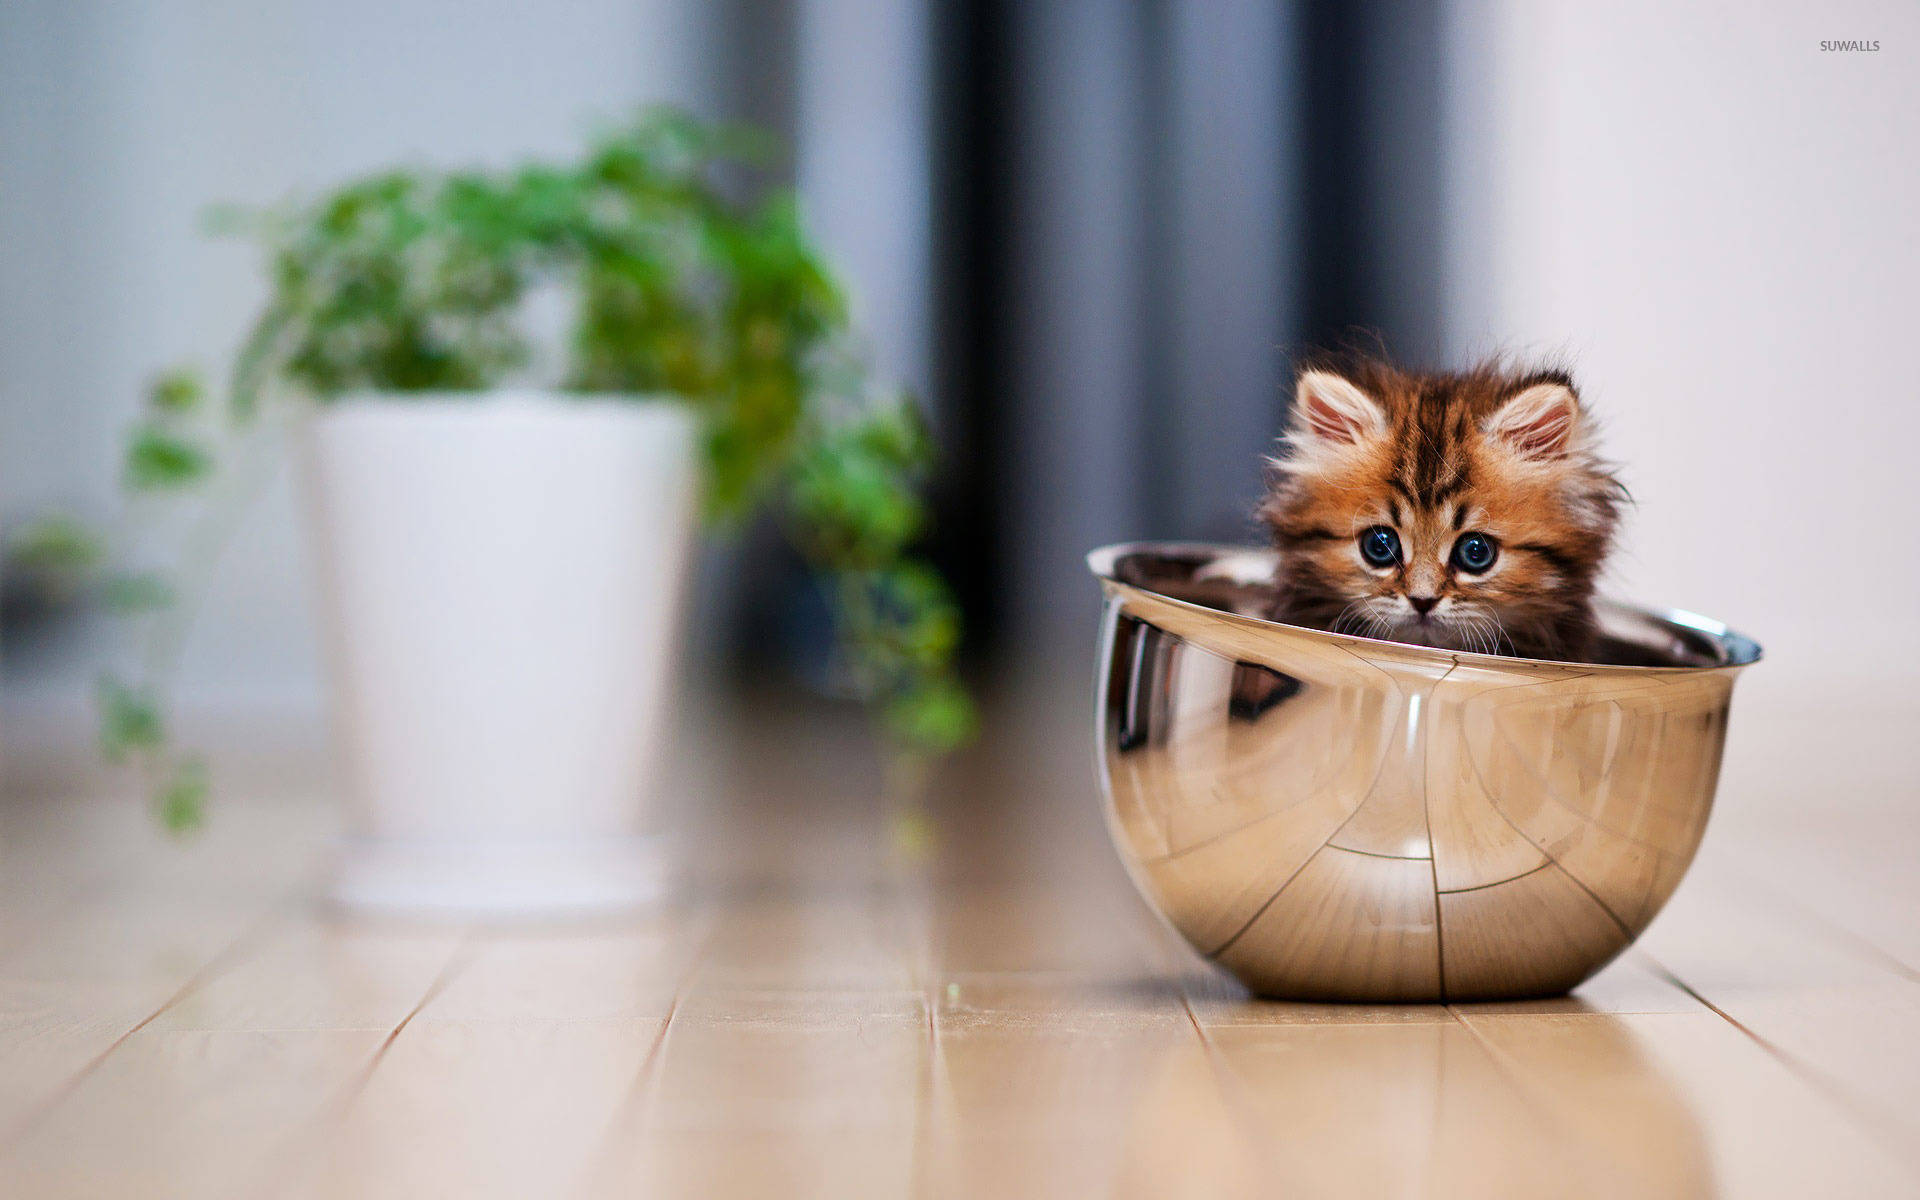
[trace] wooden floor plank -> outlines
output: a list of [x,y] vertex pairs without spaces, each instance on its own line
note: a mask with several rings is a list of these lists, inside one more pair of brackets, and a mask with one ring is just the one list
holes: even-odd
[[1776,1054],[1806,1082],[1841,1103],[1870,1132],[1920,1165],[1920,981],[1835,935],[1831,928],[1710,867],[1685,885],[1686,890],[1642,941],[1642,953]]
[[1562,1016],[1588,1014],[1703,1013],[1709,1009],[1643,955],[1631,949],[1567,996],[1515,1001],[1451,1004],[1452,1012],[1463,1015],[1517,1016],[1521,1015]]
[[1463,1020],[1525,1088],[1528,1098],[1569,1135],[1582,1160],[1611,1184],[1606,1194],[1656,1196],[1908,1196],[1920,1187],[1920,1179],[1832,1105],[1733,1026],[1710,1013],[1611,1016],[1595,1014],[1526,1017],[1466,1015]]
[[[418,1004],[459,943],[450,931],[390,931],[299,913],[273,923],[190,986],[178,987],[135,1021],[124,1011],[82,1034],[113,1041],[80,1070],[67,1061],[68,1080],[0,1162],[0,1177],[17,1179],[27,1193],[97,1195],[148,1190],[177,1195],[226,1195],[249,1186],[259,1170],[356,1084],[393,1028]],[[83,914],[68,948],[14,957],[9,969],[55,972],[70,980],[105,971],[109,977],[92,985],[96,996],[154,998],[174,979],[165,969],[117,956],[143,943],[160,947],[160,963],[192,961],[180,948],[207,944],[180,938],[179,928],[214,929],[201,902],[152,905],[101,901],[114,916],[112,936]],[[72,1036],[67,1059],[90,1049],[87,1036]],[[62,1010],[78,1007],[69,983]],[[136,967],[142,972],[125,979],[113,975]]]
[[165,981],[130,984],[124,981],[81,983],[68,981],[0,980],[0,1125],[0,1155],[22,1135],[26,1126],[45,1111],[111,1048],[162,1007],[179,986]]
[[317,1125],[296,1152],[280,1162],[255,1194],[278,1197],[518,1197],[559,1195],[586,1171],[610,1118],[633,1087],[659,1031],[641,1020],[509,1021],[444,1021],[416,1018],[391,1043],[345,1113]]
[[468,940],[464,964],[421,1010],[420,1018],[440,1021],[615,1020],[658,1021],[669,1011],[701,943],[697,916],[681,912],[650,914],[636,922],[540,931],[479,931]]
[[17,1140],[26,1123],[39,1120],[128,1037],[171,1005],[243,959],[249,943],[271,927],[289,894],[305,885],[324,851],[310,832],[317,824],[313,806],[250,806],[205,839],[182,843],[165,838],[141,803],[68,798],[17,800],[0,811],[0,1064],[0,1152]]
[[1920,853],[1920,742],[1912,734],[1920,709],[1905,689],[1846,688],[1781,698],[1781,703],[1748,706],[1732,724],[1719,804],[1698,865],[1710,872],[1738,875],[1875,947],[1913,974],[1920,975],[1920,879],[1911,866]]
[[[421,956],[411,977],[421,984],[428,960],[444,962],[437,978],[415,990],[416,999],[363,1081],[337,1109],[320,1113],[275,1171],[288,1181],[262,1193],[337,1196],[421,1194],[417,1188],[457,1187],[457,1195],[557,1195],[587,1179],[607,1131],[639,1093],[697,946],[700,920],[675,909],[635,923],[529,930],[497,930],[457,935],[459,949],[448,959],[450,933],[390,930],[359,950],[389,957]],[[359,986],[346,992],[348,1007],[362,1010],[372,994]],[[436,1183],[436,1173],[449,1156],[461,1157],[462,1169]],[[445,1089],[448,1099],[435,1103],[435,1089]]]
[[149,1027],[127,1040],[0,1160],[0,1196],[221,1198],[238,1195],[255,1185],[263,1168],[292,1137],[363,1071],[385,1037],[384,1031],[349,1029],[269,1030],[162,1030]]
[[320,911],[308,910],[291,915],[236,965],[181,998],[153,1021],[156,1029],[256,1031],[350,1029],[390,1032],[422,999],[461,945],[463,933],[451,928],[388,926],[352,922]]
[[782,988],[907,990],[917,986],[915,955],[888,909],[900,901],[882,885],[855,881],[801,885],[741,897],[724,904],[712,919],[697,971],[702,984],[716,988]]
[[1206,1028],[1207,1039],[1233,1078],[1226,1094],[1253,1124],[1261,1177],[1274,1195],[1390,1195],[1489,1196],[1602,1195],[1563,1152],[1464,1027],[1453,1021],[1267,1025],[1235,1023]]
[[919,991],[788,989],[765,991],[696,984],[675,1010],[639,1100],[620,1111],[588,1178],[593,1195],[796,1196],[905,1195],[913,1182],[919,1106],[926,1088],[927,1013]]
[[161,897],[137,903],[123,897],[101,896],[48,916],[37,932],[0,957],[0,1059],[8,1068],[0,1071],[0,1153],[9,1146],[130,1035],[241,957],[250,938],[257,938],[271,917],[260,912]]
[[1218,1075],[1183,1008],[1178,980],[1035,973],[985,973],[950,977],[938,999],[935,1017],[935,1088],[929,1125],[926,1191],[935,1196],[983,1196],[1247,1194],[1253,1179],[1251,1148],[1220,1094]]

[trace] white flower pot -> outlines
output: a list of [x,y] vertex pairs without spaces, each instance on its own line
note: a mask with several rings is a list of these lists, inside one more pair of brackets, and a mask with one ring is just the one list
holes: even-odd
[[302,446],[336,730],[347,766],[346,840],[330,897],[349,909],[426,914],[534,917],[611,911],[645,904],[664,889],[666,861],[647,798],[658,775],[661,712],[669,697],[696,511],[696,423],[679,403],[536,393],[468,396],[367,395],[319,409],[303,432]]

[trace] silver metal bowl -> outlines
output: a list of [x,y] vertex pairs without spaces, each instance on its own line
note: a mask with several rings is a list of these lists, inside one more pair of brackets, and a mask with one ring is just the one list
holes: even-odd
[[1264,995],[1309,1000],[1435,1002],[1558,994],[1580,984],[1623,950],[1657,914],[1690,865],[1711,811],[1735,675],[1762,656],[1759,645],[1704,617],[1602,604],[1603,663],[1575,664],[1448,651],[1293,627],[1257,617],[1270,593],[1271,557],[1242,547],[1139,542],[1099,549],[1088,559],[1106,594],[1097,692],[1101,774],[1110,834],[1141,893],[1194,948]]

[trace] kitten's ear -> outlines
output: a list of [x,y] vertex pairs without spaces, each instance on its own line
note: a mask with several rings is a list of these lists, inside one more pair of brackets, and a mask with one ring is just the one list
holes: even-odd
[[1377,436],[1386,430],[1385,416],[1379,405],[1348,380],[1330,372],[1311,370],[1302,373],[1297,385],[1292,419],[1298,436],[1333,445],[1349,445]]
[[1537,459],[1557,458],[1565,455],[1579,433],[1582,417],[1578,397],[1566,383],[1544,382],[1529,387],[1514,396],[1483,422],[1483,430],[1487,435],[1504,443],[1523,457]]

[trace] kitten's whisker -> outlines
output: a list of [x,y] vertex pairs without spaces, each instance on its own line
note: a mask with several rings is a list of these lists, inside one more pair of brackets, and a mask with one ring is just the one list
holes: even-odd
[[1515,645],[1497,615],[1490,606],[1470,603],[1461,606],[1458,616],[1463,625],[1470,626],[1479,644],[1484,645],[1483,653],[1499,654],[1503,642],[1511,653]]
[[1448,623],[1449,629],[1456,631],[1462,644],[1461,648],[1476,653],[1489,653],[1492,642],[1486,616],[1470,604],[1459,604]]
[[1446,625],[1448,630],[1455,635],[1458,643],[1457,648],[1476,653],[1481,640],[1476,622],[1470,617],[1457,617]]
[[1333,632],[1344,632],[1343,626],[1357,617],[1364,615],[1364,607],[1368,601],[1364,599],[1357,599],[1348,603],[1327,627]]
[[1453,623],[1453,627],[1458,630],[1464,649],[1477,653],[1484,642],[1484,636],[1477,619],[1470,616],[1462,616]]
[[1497,642],[1498,626],[1488,615],[1476,615],[1475,626],[1476,635],[1483,648],[1483,652],[1491,654],[1497,652]]

